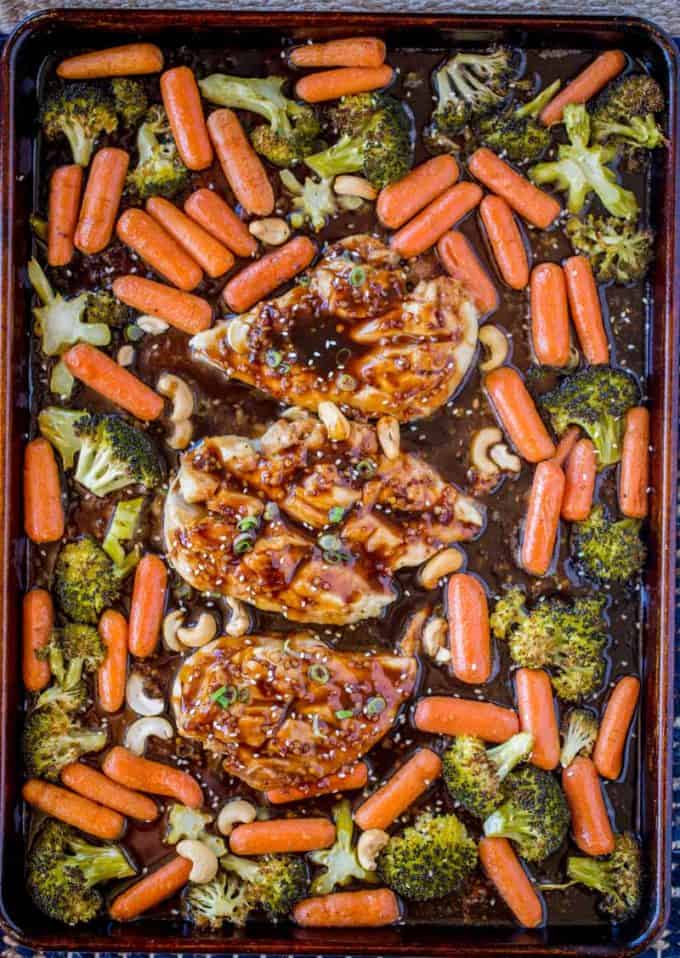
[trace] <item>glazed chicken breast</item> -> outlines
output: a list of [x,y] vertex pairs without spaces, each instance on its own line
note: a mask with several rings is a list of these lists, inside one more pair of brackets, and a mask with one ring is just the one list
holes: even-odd
[[173,705],[179,734],[201,742],[207,750],[223,756],[224,770],[260,790],[290,786],[303,788],[351,766],[390,730],[400,706],[411,696],[417,676],[417,659],[398,655],[334,651],[310,634],[301,632],[282,637],[255,635],[237,638],[220,637],[185,659],[173,688]]
[[450,398],[464,378],[474,356],[478,335],[478,313],[460,283],[446,276],[421,281],[410,291],[405,268],[398,255],[377,239],[357,234],[333,244],[302,283],[276,299],[260,302],[252,311],[229,319],[194,337],[191,342],[195,354],[232,377],[254,386],[284,402],[314,410],[326,399],[372,419],[387,413],[404,422],[430,415]]
[[398,595],[392,575],[400,568],[419,565],[448,544],[473,538],[481,532],[484,516],[478,504],[448,483],[421,458],[400,451],[398,422],[383,418],[376,426],[348,421],[336,406],[326,403],[320,409],[322,419],[298,409],[274,423],[258,441],[237,436],[207,437],[185,454],[165,502],[164,531],[168,559],[180,575],[195,588],[241,599],[263,610],[279,612],[293,621],[341,625],[378,616]]

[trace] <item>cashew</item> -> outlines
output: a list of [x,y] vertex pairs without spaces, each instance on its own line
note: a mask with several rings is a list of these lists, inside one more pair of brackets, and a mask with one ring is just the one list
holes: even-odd
[[389,834],[382,829],[374,828],[366,830],[362,833],[357,842],[357,858],[361,867],[369,871],[374,871],[376,868],[378,853],[385,847],[389,841]]
[[388,460],[395,460],[399,456],[400,448],[400,432],[399,423],[397,419],[391,416],[383,416],[378,420],[376,428],[377,436],[381,447]]
[[126,700],[129,707],[138,714],[144,716],[156,716],[161,714],[165,708],[165,703],[163,698],[153,698],[147,695],[144,689],[143,677],[138,672],[132,672],[127,680],[126,691]]
[[214,617],[210,614],[205,612],[200,615],[197,623],[191,627],[178,627],[176,633],[177,637],[182,644],[194,648],[198,648],[206,644],[214,638],[217,632],[217,624]]
[[446,638],[448,626],[446,620],[441,616],[434,616],[428,620],[423,629],[421,641],[422,650],[427,657],[434,660],[438,656],[439,652],[445,648]]
[[220,811],[216,822],[218,831],[223,835],[227,836],[230,835],[235,825],[240,824],[246,824],[254,821],[257,815],[257,808],[249,802],[242,799],[233,799],[226,803]]
[[284,219],[276,217],[269,217],[253,221],[249,224],[249,232],[266,245],[277,246],[283,244],[290,237],[290,228],[288,224]]
[[233,637],[239,637],[245,635],[248,631],[250,627],[250,619],[244,603],[237,599],[230,597],[225,597],[224,603],[230,610],[230,617],[224,629],[226,634]]
[[289,421],[297,421],[309,418],[311,413],[307,410],[297,406],[290,406],[281,413],[281,417]]
[[124,745],[136,755],[142,756],[145,751],[146,741],[149,736],[154,736],[164,740],[170,740],[173,736],[173,728],[167,719],[157,716],[140,718],[133,722],[126,730],[124,738]]
[[521,470],[521,461],[518,456],[510,452],[506,444],[501,442],[494,445],[489,451],[489,456],[492,460],[501,470],[518,474]]
[[470,458],[475,471],[482,477],[491,477],[499,473],[499,466],[489,458],[488,454],[491,447],[499,443],[502,439],[502,431],[496,427],[485,427],[475,433],[470,444]]
[[176,847],[176,853],[192,862],[192,868],[189,877],[190,882],[202,884],[210,882],[216,876],[219,865],[218,859],[214,852],[207,845],[200,841],[186,839],[179,842]]
[[138,317],[137,316],[136,325],[146,333],[153,335],[159,335],[168,329],[169,325],[166,321],[154,316],[148,315],[142,315]]
[[248,340],[250,331],[250,327],[239,318],[234,318],[228,323],[227,330],[227,340],[231,349],[240,354],[245,354],[249,351]]
[[463,553],[455,548],[449,548],[441,551],[427,561],[420,571],[419,576],[419,582],[425,589],[434,589],[441,578],[454,572],[462,567],[464,559]]
[[368,200],[375,200],[377,196],[377,191],[367,179],[358,176],[342,174],[336,177],[333,186],[334,191],[337,195],[346,196],[353,196]]
[[350,427],[349,422],[339,409],[334,403],[327,401],[321,401],[318,406],[318,414],[319,418],[325,427],[330,440],[335,441],[342,441],[347,439],[350,434]]
[[488,352],[488,358],[479,364],[479,368],[481,372],[486,373],[502,365],[508,357],[509,351],[509,343],[506,335],[499,327],[489,324],[481,327],[478,334],[480,342],[485,346]]
[[117,354],[117,361],[120,366],[126,367],[133,364],[135,356],[135,349],[129,344],[120,347]]
[[193,396],[189,387],[181,378],[173,374],[165,373],[159,379],[157,385],[157,392],[171,400],[173,405],[170,421],[174,423],[179,423],[190,418],[194,410]]
[[171,431],[166,440],[171,449],[182,450],[189,446],[193,433],[193,425],[190,419],[186,419],[174,424]]
[[180,610],[174,610],[166,615],[163,621],[162,630],[163,638],[165,646],[173,651],[182,651],[182,646],[177,637],[177,633],[178,629],[184,620],[184,613]]
[[484,522],[484,518],[483,514],[473,500],[465,496],[459,495],[456,500],[454,506],[454,516],[458,521],[470,524],[475,525],[481,528]]

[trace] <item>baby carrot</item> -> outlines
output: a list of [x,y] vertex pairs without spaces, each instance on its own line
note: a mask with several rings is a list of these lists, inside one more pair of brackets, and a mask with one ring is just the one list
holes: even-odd
[[650,426],[649,411],[643,407],[634,407],[626,415],[618,489],[619,504],[623,515],[632,518],[644,518],[648,511],[649,464]]
[[49,442],[43,438],[36,438],[26,445],[24,456],[23,483],[24,511],[24,528],[27,536],[33,543],[47,543],[56,541],[63,536],[65,524],[60,475],[54,451]]
[[265,792],[266,799],[272,804],[283,804],[302,800],[312,797],[361,788],[365,785],[368,777],[368,768],[365,762],[359,762],[346,772],[337,773],[330,775],[308,788],[297,788],[292,786],[275,788]]
[[61,781],[74,792],[91,799],[106,807],[114,810],[139,821],[150,822],[158,818],[159,811],[154,801],[146,796],[116,783],[94,768],[81,762],[66,765],[61,772]]
[[227,283],[223,291],[223,297],[233,312],[243,312],[249,309],[258,301],[284,283],[290,280],[310,264],[317,252],[315,244],[306,236],[296,236],[280,247],[272,251],[246,267]]
[[521,552],[521,565],[530,575],[545,577],[552,563],[559,527],[559,523],[565,487],[565,476],[561,467],[552,460],[546,460],[537,464],[534,474],[523,533]]
[[142,313],[160,318],[172,326],[192,335],[209,328],[212,321],[212,308],[206,300],[189,293],[134,275],[126,275],[114,280],[112,288],[115,296],[123,302]]
[[527,390],[521,377],[516,370],[506,365],[493,370],[486,376],[483,383],[503,428],[520,455],[528,461],[534,463],[550,457],[555,453],[554,445],[530,395]]
[[80,343],[73,347],[64,355],[63,360],[72,375],[103,396],[141,420],[150,421],[158,418],[163,410],[163,401],[160,396],[104,353],[88,344]]
[[558,465],[563,466],[567,460],[580,436],[580,430],[578,426],[570,426],[563,435],[552,458]]
[[131,75],[139,75],[160,72],[163,66],[163,54],[156,45],[148,43],[134,43],[78,55],[62,60],[57,69],[57,74],[64,79],[90,79]]
[[83,175],[83,169],[78,165],[72,164],[58,167],[51,176],[48,205],[48,238],[47,259],[50,266],[57,267],[67,265],[73,256],[74,248],[73,241],[79,214]]
[[451,187],[433,201],[391,237],[390,244],[403,258],[411,258],[419,255],[430,248],[453,226],[476,206],[482,198],[482,190],[478,185],[465,180]]
[[515,672],[515,682],[521,729],[532,734],[534,742],[531,758],[532,764],[544,770],[551,770],[557,766],[560,754],[560,742],[551,682],[547,673],[541,669],[521,668]]
[[129,209],[119,218],[116,228],[119,239],[133,250],[153,269],[170,283],[185,291],[191,291],[201,282],[203,275],[199,265],[166,230],[147,213],[138,209]]
[[102,615],[98,624],[98,631],[106,651],[105,659],[97,671],[97,685],[99,704],[106,713],[114,713],[120,710],[124,704],[127,674],[128,640],[128,625],[124,617],[117,611],[108,608]]
[[288,61],[294,66],[301,68],[345,67],[379,67],[385,60],[386,48],[383,40],[373,37],[357,37],[353,38],[333,40],[322,43],[306,44],[292,48]]
[[391,229],[397,229],[451,186],[455,184],[459,176],[459,168],[455,159],[450,154],[442,154],[426,161],[413,169],[401,179],[386,186],[380,191],[376,203],[376,213],[381,223]]
[[212,278],[220,277],[234,265],[234,255],[199,225],[172,203],[162,197],[151,197],[146,204],[146,210],[180,245],[201,267]]
[[365,927],[378,927],[392,924],[400,918],[400,910],[398,901],[392,890],[372,888],[358,891],[338,892],[332,894],[304,899],[296,904],[293,910],[293,919],[300,927],[348,927],[352,928]]
[[184,211],[209,233],[240,257],[252,257],[257,252],[258,244],[246,225],[223,199],[212,190],[201,188],[192,193],[184,203]]
[[202,791],[197,781],[189,774],[171,766],[137,756],[121,746],[115,746],[107,754],[102,765],[103,773],[114,781],[131,789],[173,798],[190,808],[199,808],[203,801]]
[[589,757],[577,756],[562,773],[562,786],[571,813],[573,837],[577,847],[587,855],[595,856],[611,854],[614,849],[615,841],[604,799],[601,785],[595,765]]
[[533,350],[538,363],[546,366],[563,367],[569,362],[570,354],[569,317],[565,276],[561,267],[554,263],[542,263],[534,268],[531,273],[530,290],[531,329]]
[[543,904],[510,843],[506,838],[484,837],[480,841],[478,847],[480,862],[484,871],[522,927],[533,928],[542,925],[544,921]]
[[414,724],[420,731],[451,736],[465,735],[478,737],[488,742],[503,743],[519,731],[519,722],[517,714],[514,710],[487,702],[446,696],[432,696],[421,699],[417,704],[414,715]]
[[74,237],[74,245],[84,254],[91,255],[102,251],[110,242],[113,232],[115,220],[124,187],[129,164],[129,155],[124,150],[106,147],[97,151],[92,160]]
[[336,831],[334,824],[327,818],[303,818],[275,819],[239,825],[234,828],[230,836],[229,843],[231,851],[238,855],[254,855],[305,852],[329,847],[334,843]]
[[609,360],[609,346],[603,319],[601,305],[597,288],[589,260],[584,256],[575,256],[567,259],[564,264],[564,270],[571,313],[579,342],[586,360],[590,364],[607,364]]
[[611,50],[600,55],[546,105],[540,114],[540,120],[547,126],[558,123],[562,120],[564,108],[570,104],[581,104],[586,102],[596,94],[608,83],[621,73],[626,64],[626,56],[621,50]]
[[50,683],[51,671],[47,658],[41,655],[50,641],[54,622],[54,610],[50,593],[43,589],[33,589],[24,596],[22,608],[22,675],[24,686],[28,692],[37,692],[42,690]]
[[251,145],[236,114],[231,109],[217,109],[209,115],[207,126],[219,161],[225,176],[237,200],[247,212],[260,216],[268,216],[274,208],[274,193],[263,164]]
[[593,755],[595,766],[602,777],[613,780],[619,777],[622,770],[624,753],[629,730],[637,704],[640,688],[640,680],[633,676],[626,676],[619,681],[611,693],[603,714]]
[[529,283],[529,265],[523,238],[510,206],[501,196],[488,195],[481,201],[479,212],[499,271],[504,281],[512,288],[518,290],[523,289]]
[[362,830],[377,828],[384,829],[403,813],[441,775],[441,761],[438,755],[428,748],[419,748],[394,774],[391,778],[361,804],[354,813],[354,820]]
[[106,840],[118,839],[124,830],[125,820],[118,812],[100,805],[86,798],[58,786],[36,779],[31,779],[24,784],[22,791],[23,798],[27,803],[48,815],[98,838]]
[[489,680],[491,672],[491,648],[488,609],[486,593],[478,579],[471,575],[461,573],[450,576],[447,587],[447,616],[452,669],[455,676],[461,681],[471,684],[482,684]]
[[191,170],[203,170],[210,166],[213,160],[213,151],[204,116],[200,93],[193,71],[188,66],[181,66],[165,71],[160,78],[160,86],[163,103],[178,152],[185,166]]
[[593,443],[588,439],[581,439],[575,445],[567,461],[565,472],[565,482],[561,513],[562,518],[566,521],[582,521],[588,517],[591,509],[597,471],[597,457]]
[[176,894],[187,884],[193,865],[192,861],[177,855],[158,868],[148,873],[139,881],[128,888],[115,898],[109,907],[109,916],[116,921],[127,921],[135,918]]
[[337,99],[344,96],[385,88],[393,82],[394,70],[388,65],[384,64],[376,67],[351,67],[328,70],[323,72],[310,74],[297,81],[295,92],[297,97],[310,103],[314,103]]
[[450,230],[438,241],[437,248],[440,260],[448,274],[460,282],[467,290],[481,314],[488,314],[498,307],[499,297],[495,286],[481,262],[472,245],[465,235],[455,230]]
[[468,162],[468,168],[473,175],[490,190],[504,198],[509,205],[526,220],[541,229],[547,229],[561,212],[560,204],[550,195],[536,187],[485,146],[474,151]]
[[130,609],[129,626],[129,648],[132,655],[142,658],[152,655],[155,650],[160,634],[165,604],[167,583],[167,569],[162,560],[155,554],[147,553],[142,558],[136,568]]

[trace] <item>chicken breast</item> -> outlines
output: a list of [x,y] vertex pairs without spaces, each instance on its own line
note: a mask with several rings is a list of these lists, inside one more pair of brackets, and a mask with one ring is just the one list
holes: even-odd
[[194,354],[233,377],[256,387],[282,401],[313,410],[325,399],[372,419],[387,413],[404,422],[427,416],[447,402],[462,381],[473,359],[478,339],[478,313],[461,284],[445,275],[422,281],[410,292],[404,267],[398,255],[372,236],[356,235],[332,245],[307,277],[308,282],[273,300],[260,302],[251,312],[231,318],[192,338]]
[[292,621],[342,625],[378,616],[397,596],[393,573],[402,567],[419,565],[449,543],[471,539],[481,532],[484,516],[476,501],[460,493],[420,457],[391,448],[387,457],[372,426],[349,421],[330,403],[321,409],[326,422],[300,409],[274,423],[258,441],[232,436],[205,438],[184,455],[165,502],[164,531],[168,559],[180,575],[195,588],[239,598],[263,610],[279,612]]
[[200,741],[207,750],[224,756],[224,770],[260,790],[291,786],[303,788],[353,764],[390,730],[399,708],[411,696],[418,672],[415,657],[334,651],[312,635],[300,632],[283,637],[256,634],[242,638],[220,637],[187,658],[177,676],[172,697],[178,731],[183,736]]

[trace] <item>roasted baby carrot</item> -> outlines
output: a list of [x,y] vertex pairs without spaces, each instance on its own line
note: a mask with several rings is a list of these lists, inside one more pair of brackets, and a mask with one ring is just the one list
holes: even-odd
[[472,245],[465,235],[455,230],[450,230],[438,241],[437,250],[441,261],[447,273],[462,284],[467,290],[482,315],[487,314],[497,309],[499,300],[497,289],[486,271]]
[[291,786],[275,788],[265,792],[266,800],[273,804],[283,804],[302,800],[312,797],[361,788],[365,785],[368,777],[368,768],[365,762],[360,761],[347,771],[330,775],[306,789]]
[[138,209],[129,209],[119,218],[116,228],[119,239],[133,250],[153,269],[170,283],[185,291],[192,291],[201,281],[204,276],[199,265],[166,230],[147,213]]
[[567,259],[564,264],[564,270],[571,313],[580,346],[586,360],[590,364],[607,364],[609,360],[609,346],[604,324],[601,305],[591,265],[586,256],[575,256]]
[[306,236],[297,236],[246,267],[227,283],[223,291],[223,296],[230,309],[236,312],[244,312],[279,286],[288,281],[310,265],[317,252],[315,244]]
[[201,267],[212,278],[220,277],[234,265],[234,256],[228,249],[172,203],[163,197],[151,197],[146,204],[146,210],[180,245]]
[[561,513],[563,519],[570,522],[581,521],[587,518],[591,510],[597,472],[597,457],[594,445],[589,439],[581,439],[575,445],[567,460],[565,471],[565,482]]
[[24,454],[23,485],[24,511],[24,527],[26,534],[31,541],[37,543],[47,543],[56,541],[63,536],[65,524],[60,474],[53,448],[45,438],[36,438],[27,444]]
[[354,820],[362,830],[378,828],[384,829],[398,818],[441,774],[441,761],[438,755],[428,748],[420,748],[376,791],[357,808],[354,814]]
[[593,755],[595,766],[602,777],[613,780],[619,777],[622,771],[624,754],[629,730],[637,704],[640,688],[640,680],[633,676],[627,676],[619,680],[611,693],[603,714]]
[[90,79],[131,75],[139,75],[160,72],[163,66],[163,54],[156,45],[148,43],[135,43],[77,55],[64,60],[57,66],[57,74],[64,79]]
[[471,684],[482,684],[489,680],[491,672],[491,647],[488,608],[486,592],[480,582],[475,576],[463,573],[450,576],[447,587],[447,615],[451,664],[454,675],[461,681]]
[[510,842],[506,838],[484,837],[479,842],[478,851],[482,868],[518,921],[523,927],[532,928],[542,925],[544,921],[544,912],[542,902],[529,879]]
[[257,252],[258,244],[246,225],[223,199],[212,190],[201,188],[190,195],[184,203],[184,211],[209,233],[240,257],[251,257]]
[[334,843],[336,831],[334,824],[327,818],[303,818],[273,819],[265,821],[257,821],[236,826],[230,836],[229,843],[231,851],[238,855],[254,855],[288,853],[300,853],[329,847]]
[[176,894],[187,884],[193,865],[192,861],[177,855],[156,869],[148,873],[139,881],[128,888],[114,899],[109,908],[109,916],[116,921],[127,921],[135,918]]
[[644,518],[648,511],[649,464],[650,426],[649,411],[643,407],[634,407],[626,415],[618,489],[618,497],[622,514],[631,518]]
[[381,89],[390,85],[393,79],[394,71],[388,64],[375,67],[351,67],[334,69],[308,75],[298,80],[295,89],[296,96],[307,102],[314,103],[337,99],[344,96]]
[[611,50],[600,55],[546,105],[540,114],[540,120],[547,126],[558,123],[562,120],[564,108],[570,104],[581,104],[587,102],[608,83],[621,73],[626,64],[626,56],[621,50]]
[[501,196],[490,195],[481,200],[479,211],[482,222],[501,277],[512,288],[518,290],[525,288],[529,281],[529,264],[523,238],[510,206]]
[[152,655],[158,643],[165,605],[167,582],[167,569],[160,557],[150,552],[142,557],[136,569],[130,609],[129,626],[129,648],[132,655],[142,658]]
[[189,293],[134,275],[126,275],[114,280],[112,288],[115,296],[123,302],[142,313],[158,317],[174,327],[192,335],[209,328],[212,321],[212,308],[206,300]]
[[536,576],[545,576],[552,564],[559,527],[559,523],[565,487],[565,476],[561,467],[553,460],[546,460],[537,464],[534,474],[523,532],[521,551],[521,565],[530,574]]
[[563,466],[566,462],[580,436],[580,430],[578,426],[571,426],[566,431],[561,438],[554,454],[553,459],[558,465]]
[[443,235],[479,203],[483,195],[480,187],[476,184],[464,181],[449,188],[426,207],[391,237],[390,244],[403,258],[411,258],[419,255],[436,244]]
[[73,256],[74,248],[73,241],[79,214],[83,175],[83,167],[74,164],[57,167],[51,177],[48,204],[48,235],[47,258],[49,265],[55,267],[67,265]]
[[526,220],[541,229],[547,229],[561,212],[560,204],[550,195],[536,187],[485,146],[473,152],[468,163],[468,170],[491,191],[503,197],[510,206]]
[[91,255],[102,251],[110,242],[120,201],[124,187],[129,164],[129,154],[124,150],[106,147],[97,151],[91,164],[74,237],[74,245],[84,254]]
[[146,796],[118,784],[94,768],[81,762],[66,765],[61,772],[61,782],[73,791],[120,813],[140,821],[149,822],[158,818],[159,810],[154,801]]
[[562,785],[571,814],[573,838],[577,847],[587,855],[595,856],[611,854],[615,846],[615,841],[603,795],[600,780],[594,762],[589,757],[577,756],[562,773]]
[[150,388],[104,353],[88,344],[80,343],[73,347],[64,355],[63,360],[71,374],[92,389],[141,420],[150,421],[158,418],[162,413],[164,404],[162,398]]
[[218,109],[211,113],[207,122],[208,130],[224,174],[237,200],[247,212],[259,216],[268,216],[274,208],[274,193],[263,164],[251,145],[236,114],[230,109]]
[[97,687],[99,704],[106,713],[114,713],[120,710],[124,704],[127,675],[128,637],[128,624],[122,614],[109,608],[102,615],[98,624],[98,630],[106,652],[105,658],[97,672]]
[[42,654],[50,641],[54,624],[54,612],[53,603],[49,592],[43,589],[33,589],[24,596],[22,607],[22,675],[24,686],[28,692],[37,692],[42,690],[50,683],[51,671],[46,657]]
[[301,68],[347,67],[379,67],[385,60],[386,49],[385,44],[381,39],[373,37],[357,37],[353,38],[333,40],[323,43],[304,44],[293,48],[289,56],[289,62],[294,66]]
[[493,370],[485,377],[484,385],[503,428],[520,455],[528,461],[534,463],[550,457],[555,453],[555,447],[530,395],[527,390],[521,377],[516,370],[507,365]]
[[160,86],[163,103],[178,152],[185,166],[191,170],[202,170],[210,166],[213,160],[213,151],[204,116],[200,93],[193,71],[188,66],[181,66],[165,71],[160,78]]
[[532,734],[534,743],[530,763],[544,770],[551,770],[558,765],[560,753],[560,742],[551,682],[547,672],[541,669],[520,668],[514,675],[521,729]]
[[337,893],[304,899],[296,904],[293,910],[293,920],[302,927],[318,927],[322,928],[345,927],[378,927],[392,924],[400,918],[400,910],[398,901],[391,889],[372,889]]
[[514,710],[486,702],[449,696],[431,696],[421,699],[417,704],[414,715],[414,722],[419,731],[451,736],[465,735],[478,737],[488,742],[503,743],[519,731],[519,718]]
[[401,179],[386,186],[380,191],[376,203],[376,213],[380,221],[390,229],[397,229],[458,181],[459,169],[457,162],[451,155],[444,154],[432,158],[416,167]]
[[560,367],[567,365],[570,358],[569,316],[566,283],[563,269],[556,263],[542,263],[532,270],[530,284],[530,303],[532,346],[537,362],[542,365]]
[[120,746],[115,746],[107,754],[102,765],[103,773],[115,782],[134,790],[173,798],[190,808],[197,808],[202,805],[203,797],[201,789],[197,781],[187,773],[168,765],[141,757]]
[[125,821],[122,815],[112,809],[106,808],[86,798],[58,786],[36,779],[31,779],[23,785],[22,793],[24,800],[29,804],[50,816],[75,827],[89,834],[104,840],[119,839],[124,829]]

